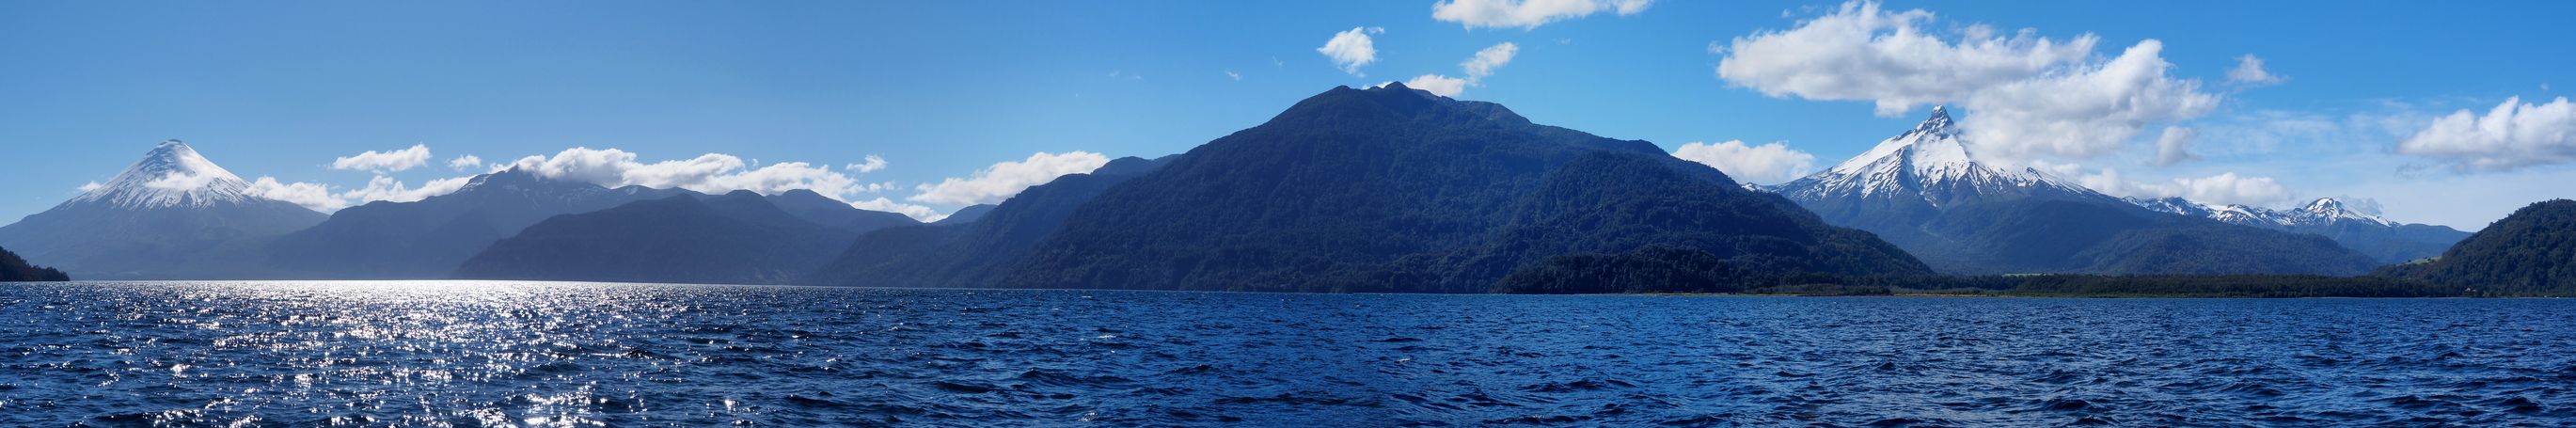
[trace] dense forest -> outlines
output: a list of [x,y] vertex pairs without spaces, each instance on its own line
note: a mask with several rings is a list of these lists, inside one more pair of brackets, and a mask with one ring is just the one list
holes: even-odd
[[779,201],[794,205],[806,195],[763,196],[748,190],[721,195],[687,194],[637,202],[595,212],[557,216],[535,224],[518,235],[498,241],[461,265],[454,276],[469,279],[499,279],[712,283],[789,283],[827,261],[867,227],[882,227],[881,217],[843,204],[814,204],[813,211],[800,215],[781,208]]
[[2491,294],[2522,295],[2576,295],[2576,201],[2559,199],[2535,203],[2520,209],[2463,240],[2434,260],[2389,267],[2379,272],[2381,276],[2410,279],[2456,287],[2478,289]]
[[0,282],[45,281],[69,281],[68,275],[56,269],[34,266],[16,254],[5,249],[0,249]]

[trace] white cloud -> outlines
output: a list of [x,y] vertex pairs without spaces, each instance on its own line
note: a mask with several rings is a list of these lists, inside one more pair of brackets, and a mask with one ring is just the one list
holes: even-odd
[[430,151],[421,143],[406,149],[386,152],[366,151],[356,155],[336,158],[331,167],[341,170],[401,171],[425,165],[431,157]]
[[251,182],[245,190],[248,195],[292,203],[320,212],[331,212],[347,207],[350,202],[333,196],[325,185],[306,182],[282,183],[272,177],[262,176]]
[[922,222],[934,222],[949,216],[925,206],[897,202],[881,197],[868,200],[859,201],[850,203],[853,207],[866,210],[903,214]]
[[459,177],[431,180],[416,188],[408,187],[403,183],[387,176],[379,175],[372,178],[364,188],[341,192],[335,196],[340,199],[354,201],[358,203],[375,201],[410,202],[454,192],[469,182],[472,177]]
[[1237,81],[1242,81],[1242,75],[1232,70],[1223,70],[1223,73],[1227,76],[1232,80]]
[[2088,34],[2064,41],[2035,36],[2035,30],[2022,30],[2008,37],[1993,35],[1991,27],[1971,26],[1962,39],[1954,43],[1921,28],[1935,18],[1929,11],[1882,12],[1878,3],[1845,3],[1835,12],[1805,21],[1791,30],[1758,32],[1748,37],[1736,37],[1723,51],[1728,53],[1716,69],[1718,76],[1733,85],[1753,89],[1771,97],[1796,97],[1813,100],[1863,100],[1876,102],[1876,112],[1882,116],[1898,116],[1916,106],[1961,100],[1978,90],[2036,77],[2087,58],[2099,38]]
[[2234,172],[2226,172],[2210,176],[2177,178],[2162,182],[2134,182],[2124,179],[2118,171],[2104,168],[2100,173],[2081,176],[2079,183],[2100,192],[2115,196],[2145,198],[2180,197],[2197,202],[2262,206],[2287,201],[2291,195],[2290,191],[2271,177],[2242,176]]
[[1434,74],[1426,74],[1404,81],[1407,87],[1428,91],[1436,95],[1452,97],[1460,95],[1467,86],[1467,80]]
[[1347,73],[1360,77],[1366,77],[1358,69],[1376,61],[1376,54],[1370,34],[1379,34],[1385,31],[1380,27],[1356,27],[1350,30],[1339,32],[1317,51],[1326,56],[1337,66]]
[[1481,50],[1460,65],[1467,77],[1463,79],[1434,74],[1421,75],[1405,82],[1406,86],[1431,92],[1437,95],[1454,97],[1462,93],[1467,87],[1481,86],[1481,80],[1493,74],[1496,70],[1510,62],[1516,55],[1518,48],[1515,43],[1505,42]]
[[2191,150],[2196,131],[2190,128],[2178,127],[2166,127],[2162,132],[2157,141],[2157,165],[2164,166],[2199,159]]
[[1776,142],[1756,146],[1746,145],[1738,139],[1715,143],[1694,142],[1685,144],[1673,153],[1675,157],[1711,166],[1740,181],[1767,184],[1782,183],[1802,176],[1815,169],[1815,155],[1787,148],[1784,144]]
[[2239,64],[2227,73],[2228,81],[2251,86],[2278,84],[2287,81],[2286,77],[2272,74],[2264,68],[2262,59],[2250,54],[2238,57]]
[[1438,21],[1459,23],[1470,29],[1482,27],[1497,28],[1517,27],[1527,30],[1555,21],[1586,16],[1607,10],[1623,16],[1639,14],[1652,4],[1652,0],[1444,0],[1433,5],[1433,17]]
[[2465,108],[2434,120],[2426,127],[2401,141],[2396,148],[2399,153],[2430,158],[2451,163],[2453,169],[2463,171],[2508,171],[2525,167],[2576,162],[2576,105],[2563,97],[2538,105],[2521,102],[2519,97],[2512,97],[2480,116]]
[[920,193],[906,198],[911,201],[937,204],[968,205],[999,202],[1010,197],[1031,186],[1043,184],[1063,175],[1089,172],[1106,164],[1110,159],[1097,153],[1077,151],[1058,154],[1039,152],[1022,161],[998,163],[978,171],[968,178],[948,178],[937,184],[923,184],[915,187]]
[[90,181],[83,185],[79,186],[76,188],[79,192],[86,193],[91,192],[104,187],[104,185],[94,181]]
[[2172,78],[2159,40],[2145,40],[2102,62],[2092,52],[2099,38],[2088,33],[2063,41],[2042,37],[2027,28],[2004,36],[1992,27],[1972,24],[1946,36],[1928,28],[1935,15],[1923,10],[1884,12],[1877,3],[1853,2],[1789,30],[1761,32],[1732,40],[1716,72],[1730,84],[1785,98],[1873,101],[1878,115],[1894,117],[1921,105],[1956,101],[1968,111],[1960,120],[1980,155],[2011,163],[2046,156],[2086,158],[2116,151],[2152,123],[2193,119],[2216,107],[2220,97],[2200,91],[2198,81]]
[[764,194],[776,194],[791,190],[804,189],[846,201],[861,193],[881,191],[886,185],[861,183],[849,172],[865,173],[884,168],[885,162],[880,156],[870,155],[865,163],[847,165],[843,171],[806,162],[784,162],[758,166],[733,155],[709,153],[688,159],[663,161],[647,164],[636,161],[638,155],[617,149],[594,149],[575,147],[551,156],[528,156],[509,165],[545,177],[586,182],[610,187],[637,186],[686,189],[706,193],[723,193],[738,190],[749,190]]
[[887,167],[887,161],[879,155],[872,154],[864,156],[864,162],[857,164],[849,164],[845,169],[861,173],[870,173],[882,170]]
[[457,171],[465,171],[481,167],[484,163],[482,159],[473,155],[463,155],[448,161],[449,167]]

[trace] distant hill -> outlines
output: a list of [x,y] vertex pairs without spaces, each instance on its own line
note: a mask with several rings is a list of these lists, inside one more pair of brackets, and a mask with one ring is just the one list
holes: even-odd
[[2343,202],[2332,198],[2320,198],[2298,208],[2276,210],[2242,205],[2223,205],[2199,203],[2179,198],[2133,199],[2128,201],[2151,210],[2207,218],[2233,224],[2324,236],[2345,247],[2372,257],[2383,264],[2397,264],[2438,255],[2471,234],[2445,226],[2402,223],[2347,207]]
[[[557,216],[528,227],[516,236],[503,239],[461,264],[456,273],[457,278],[592,281],[719,283],[788,283],[839,255],[859,233],[898,223],[883,216],[901,218],[900,223],[919,224],[902,215],[860,210],[806,191],[766,197],[746,190],[716,196],[687,194],[631,203],[600,211]],[[870,219],[855,230],[853,219]],[[832,221],[830,226],[813,220]]]
[[2472,288],[2491,293],[2564,295],[2576,292],[2576,201],[2558,199],[2529,205],[2479,231],[2447,250],[2437,260],[2390,267],[2381,271],[2380,275],[2421,280],[2455,287]]
[[[1704,254],[1721,278],[1702,285],[1716,291],[1835,275],[1916,275],[1930,272],[1922,263],[1863,232],[1832,227],[1778,196],[1748,191],[1715,169],[1673,158],[1648,142],[1607,139],[1563,128],[1537,125],[1497,104],[1454,100],[1393,83],[1374,89],[1337,88],[1298,103],[1264,124],[1212,141],[1137,176],[1072,175],[1009,200],[981,220],[964,225],[889,229],[867,235],[821,279],[836,284],[1277,291],[1488,292],[1684,291],[1671,284],[1602,279],[1547,284],[1548,290],[1512,290],[1501,281],[1515,272],[1543,269],[1560,259],[1651,251]],[[931,263],[917,263],[886,250],[898,242],[932,242]]]
[[479,175],[455,192],[412,202],[376,202],[341,210],[319,225],[279,237],[265,249],[278,276],[303,279],[444,279],[465,261],[492,244],[542,220],[558,215],[596,211],[635,201],[670,197],[687,191],[632,186],[614,189],[582,182],[546,178],[520,169]]
[[2323,237],[2227,224],[2203,218],[2155,212],[2031,168],[2007,169],[1978,161],[1944,108],[1935,107],[1930,117],[1913,129],[1886,140],[1865,153],[1816,174],[1774,188],[1833,224],[1870,231],[1919,257],[1941,272],[1960,274],[2063,273],[2134,275],[2214,274],[2295,274],[2358,275],[2378,266],[2375,261]]
[[252,194],[249,183],[212,162],[184,142],[173,140],[154,146],[143,158],[112,178],[55,207],[0,228],[0,245],[84,279],[200,279],[254,276],[261,274],[253,249],[265,240],[322,222],[326,215],[301,206]]
[[32,265],[18,255],[4,248],[0,248],[0,282],[62,281],[69,281],[69,276],[59,270]]

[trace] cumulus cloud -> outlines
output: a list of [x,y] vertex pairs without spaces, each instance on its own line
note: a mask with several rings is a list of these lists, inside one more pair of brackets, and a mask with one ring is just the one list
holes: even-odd
[[757,166],[734,155],[710,153],[687,159],[642,163],[636,154],[617,149],[595,149],[577,147],[549,156],[529,156],[509,164],[508,168],[518,168],[543,177],[586,182],[610,187],[637,186],[686,189],[706,193],[722,193],[737,190],[748,190],[764,194],[776,194],[791,190],[803,189],[845,200],[860,193],[882,190],[882,184],[862,183],[850,174],[870,172],[885,165],[881,157],[869,156],[867,163],[848,165],[844,171],[806,162],[784,162]]
[[1405,81],[1405,86],[1430,92],[1436,95],[1453,97],[1462,94],[1468,83],[1465,79],[1461,79],[1434,74],[1427,74]]
[[401,202],[412,202],[430,197],[452,193],[470,182],[471,177],[460,177],[432,180],[425,182],[419,187],[409,187],[404,183],[387,176],[379,175],[372,178],[364,188],[345,191],[335,195],[337,198],[361,203],[376,201]]
[[887,166],[887,162],[881,155],[866,155],[862,163],[848,165],[845,169],[861,173],[872,173],[883,169]]
[[2238,57],[2238,65],[2226,74],[2230,82],[2252,86],[2277,84],[2286,81],[2286,77],[2272,74],[2264,68],[2263,60],[2251,54]]
[[1339,32],[1317,51],[1326,56],[1337,66],[1353,76],[1365,77],[1360,68],[1376,61],[1376,52],[1370,35],[1383,33],[1384,29],[1380,27],[1356,27],[1350,30]]
[[2087,58],[2099,38],[2088,34],[2064,41],[2035,36],[2035,30],[2022,30],[2003,37],[1987,26],[1970,26],[1954,44],[1925,28],[1935,16],[1921,9],[1887,13],[1876,3],[1846,3],[1833,13],[1807,20],[1790,30],[1758,32],[1748,37],[1736,37],[1724,48],[1712,45],[1710,51],[1726,53],[1716,70],[1719,77],[1736,86],[1752,89],[1773,97],[1796,97],[1813,100],[1844,100],[1875,101],[1878,115],[1896,117],[1916,106],[1961,100],[1980,89],[2032,78]]
[[322,184],[301,182],[287,183],[280,182],[272,177],[262,176],[251,182],[245,190],[247,194],[258,197],[292,203],[317,211],[330,212],[348,207],[349,201],[333,196],[326,186]]
[[83,185],[77,187],[76,190],[83,193],[91,192],[104,187],[104,185],[94,181],[90,181]]
[[1045,183],[1064,175],[1090,172],[1106,164],[1110,160],[1101,154],[1079,151],[1060,154],[1041,152],[1033,154],[1025,160],[1000,162],[976,172],[970,177],[962,178],[952,177],[935,184],[923,184],[916,187],[918,193],[905,199],[916,202],[957,205],[968,205],[1000,202],[1031,186]]
[[465,171],[475,169],[485,165],[482,159],[473,155],[463,155],[448,161],[449,168],[459,171]]
[[2191,150],[2196,131],[2190,128],[2178,127],[2166,127],[2157,140],[2157,157],[2156,164],[2160,166],[2170,165],[2200,159]]
[[1744,144],[1739,139],[1715,143],[1694,142],[1685,144],[1673,153],[1675,157],[1711,166],[1740,181],[1771,184],[1782,183],[1802,176],[1815,169],[1815,155],[1791,149],[1777,142],[1756,146]]
[[2177,178],[2161,182],[2135,182],[2125,179],[2117,170],[2105,169],[2098,173],[2085,175],[2078,180],[2081,185],[2115,196],[2145,198],[2177,197],[2204,203],[2262,206],[2287,201],[2290,197],[2290,191],[2271,177],[2242,176],[2234,172],[2226,172],[2210,176]]
[[2219,96],[2200,91],[2198,81],[2172,78],[2159,40],[2145,40],[2104,61],[2092,54],[2099,37],[2087,33],[2064,41],[2036,36],[2035,30],[2024,29],[2005,34],[1985,25],[1971,25],[1946,35],[1930,28],[1935,15],[1924,10],[1886,11],[1873,2],[1853,2],[1788,30],[1759,32],[1735,39],[1721,51],[1726,54],[1715,71],[1722,80],[1772,97],[1873,102],[1879,116],[1898,116],[1920,105],[1955,102],[1968,111],[1960,122],[1980,155],[2010,161],[2045,156],[2084,158],[2115,151],[2153,123],[2187,120],[2205,114],[2219,103]]
[[879,197],[869,200],[858,201],[850,203],[853,207],[866,210],[903,214],[922,222],[934,222],[946,218],[947,214],[940,213],[930,207],[919,205],[896,202],[884,197]]
[[1506,28],[1517,27],[1526,30],[1556,21],[1582,17],[1604,11],[1612,11],[1623,16],[1641,13],[1651,4],[1653,0],[1443,0],[1433,5],[1433,17],[1438,21],[1459,23],[1468,28]]
[[356,155],[336,158],[330,168],[342,170],[401,171],[425,165],[431,157],[431,152],[423,145],[417,144],[409,148],[395,151],[379,152],[371,150]]
[[1460,65],[1466,75],[1464,79],[1435,74],[1425,74],[1406,81],[1406,86],[1431,92],[1437,95],[1454,97],[1459,95],[1468,87],[1481,86],[1481,80],[1493,74],[1496,70],[1510,62],[1516,55],[1518,48],[1515,43],[1505,42],[1481,50]]
[[2576,162],[2576,106],[2563,96],[2545,104],[2528,104],[2513,96],[2481,116],[2466,109],[2435,119],[2427,126],[2401,141],[2396,148],[2399,153],[2436,159],[2449,163],[2457,171],[2508,171],[2525,167]]

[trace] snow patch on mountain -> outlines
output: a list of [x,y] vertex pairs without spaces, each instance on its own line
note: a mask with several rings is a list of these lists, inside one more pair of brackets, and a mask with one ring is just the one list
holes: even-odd
[[2352,208],[2342,201],[2332,198],[2320,198],[2298,208],[2276,209],[2233,204],[2211,204],[2191,201],[2176,197],[2148,199],[2126,199],[2131,203],[2155,211],[2207,218],[2235,224],[2276,228],[2326,225],[2338,222],[2352,222],[2392,228],[2402,224]]

